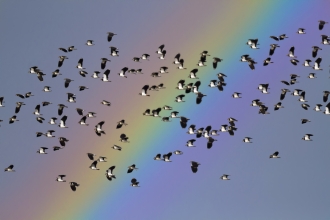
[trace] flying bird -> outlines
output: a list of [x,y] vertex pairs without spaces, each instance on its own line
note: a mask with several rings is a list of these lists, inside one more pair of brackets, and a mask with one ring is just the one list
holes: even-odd
[[102,129],[102,127],[105,122],[103,121],[100,122],[96,125],[94,129],[95,133],[99,136],[101,136],[101,134],[106,134]]
[[110,42],[114,36],[115,35],[117,35],[111,32],[107,32],[108,36],[107,37],[108,42]]
[[[62,66],[65,59],[69,59],[65,56],[59,56],[60,60],[59,58],[58,65],[58,67],[61,67]],[[42,80],[41,79],[41,81],[42,81]]]
[[198,167],[200,164],[200,163],[193,161],[191,161],[191,169],[193,173],[196,173],[198,171]]
[[132,165],[128,167],[128,169],[127,173],[130,173],[134,171],[134,170],[139,169],[135,167],[137,166],[134,164],[132,164]]
[[112,179],[116,179],[116,177],[113,173],[113,172],[115,168],[115,166],[111,166],[108,170],[107,169],[105,174],[106,176],[109,181],[112,181]]

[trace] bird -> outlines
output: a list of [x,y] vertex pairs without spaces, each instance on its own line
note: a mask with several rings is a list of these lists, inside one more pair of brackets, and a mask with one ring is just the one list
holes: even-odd
[[278,156],[279,152],[277,151],[275,152],[268,157],[270,158],[281,158]]
[[225,180],[230,180],[228,177],[230,176],[226,174],[223,174],[220,178],[220,179]]
[[34,67],[30,67],[29,73],[32,74],[37,74],[37,72],[42,71],[36,66],[32,66]]
[[139,169],[135,167],[137,166],[134,164],[132,164],[132,165],[128,167],[128,169],[127,173],[130,173],[134,171],[134,170]]
[[94,112],[88,112],[86,116],[90,118],[92,118],[96,117],[96,113]]
[[313,135],[314,134],[305,134],[303,138],[301,139],[307,141],[312,141],[311,138]]
[[326,106],[324,112],[322,113],[329,115],[330,113],[330,101]]
[[149,90],[149,85],[146,85],[142,87],[142,92],[138,94],[140,95],[143,96],[151,96],[147,94],[148,88]]
[[153,77],[161,77],[159,72],[154,72],[150,75]]
[[4,104],[4,97],[0,97],[0,107],[6,107],[2,104]]
[[202,102],[202,98],[205,96],[208,96],[206,95],[205,95],[200,92],[198,92],[197,95],[196,100],[196,104],[200,104]]
[[172,152],[167,153],[169,154],[163,154],[163,161],[168,162],[172,162],[170,159],[170,158],[172,154]]
[[320,62],[321,64],[322,58],[320,57],[316,59],[313,67],[311,67],[315,70],[322,70],[320,67]]
[[186,102],[182,99],[186,96],[183,94],[179,95],[176,97],[175,103],[176,102]]
[[281,89],[280,101],[281,100],[283,100],[284,99],[287,92],[290,92],[290,90],[286,89]]
[[58,138],[61,146],[65,146],[65,143],[69,141],[69,140],[64,137],[60,137]]
[[285,35],[287,34],[283,34],[278,37],[276,36],[271,36],[269,37],[277,41],[282,40],[286,39],[284,38],[289,38]]
[[252,142],[251,141],[252,138],[250,137],[245,137],[243,140],[243,142],[248,143],[254,143]]
[[328,22],[321,20],[317,21],[319,22],[319,30],[322,30],[325,24],[329,23]]
[[196,75],[198,71],[198,69],[195,69],[191,70],[189,75],[188,78],[194,79],[198,79],[197,75]]
[[309,59],[306,59],[302,65],[306,67],[310,67],[310,62],[313,62]]
[[[65,56],[59,56],[60,60],[59,58],[58,65],[58,67],[61,67],[62,66],[65,59],[69,59]],[[41,81],[42,81],[42,80],[41,79]]]
[[173,152],[175,155],[182,155],[184,153],[182,151],[178,150],[177,150]]
[[78,123],[82,125],[84,125],[88,126],[89,124],[86,123],[87,117],[88,116],[83,116]]
[[57,182],[66,182],[66,180],[62,179],[67,176],[65,175],[58,175],[58,177],[56,179]]
[[56,124],[57,117],[56,119],[56,117],[52,117],[48,123],[51,124]]
[[290,54],[286,55],[292,58],[296,58],[296,56],[294,56],[295,47],[291,47],[289,51],[289,53]]
[[317,55],[318,50],[323,50],[321,48],[317,46],[313,46],[312,49],[313,47],[312,56],[314,59]]
[[44,135],[49,138],[52,138],[56,136],[53,136],[53,133],[56,131],[52,130],[48,130]]
[[283,107],[281,102],[279,102],[275,105],[274,109],[275,111],[280,109],[281,108],[285,108]]
[[122,68],[122,69],[120,73],[117,74],[122,77],[127,78],[127,76],[125,74],[128,69],[129,68],[126,67]]
[[319,111],[323,111],[321,109],[322,105],[320,104],[316,104],[315,108],[312,110]]
[[296,64],[300,61],[296,59],[291,59],[290,62],[294,65],[298,65]]
[[109,78],[110,70],[109,69],[105,70],[105,72],[103,74],[103,79],[102,77],[101,81],[106,82],[112,82],[108,80],[110,79]]
[[150,60],[148,58],[151,56],[148,54],[142,54],[142,56],[140,58],[143,60]]
[[82,77],[86,77],[87,74],[89,74],[85,71],[81,71],[83,70],[79,71],[79,73]]
[[255,68],[254,64],[257,64],[257,62],[256,62],[252,59],[248,59],[247,61],[251,70],[255,70]]
[[185,80],[182,80],[182,79],[177,83],[177,87],[174,87],[177,89],[182,90],[186,89],[184,88],[185,84]]
[[67,127],[66,127],[65,122],[66,124],[67,116],[65,115],[61,118],[60,122],[61,123],[57,126],[61,128],[69,128]]
[[164,108],[162,109],[167,110],[172,110],[172,107],[166,105],[162,107]]
[[179,52],[174,58],[173,64],[180,64],[180,58],[181,54]]
[[58,104],[59,108],[58,109],[58,115],[61,116],[63,112],[64,107],[65,108],[69,108],[63,104]]
[[32,92],[28,92],[25,94],[25,98],[28,98],[35,95],[32,94]]
[[70,182],[70,187],[72,191],[76,191],[76,190],[79,185],[78,183],[74,182]]
[[161,66],[159,72],[163,74],[164,73],[169,73],[167,72],[168,68],[168,67],[163,66],[162,68]]
[[299,34],[306,34],[305,29],[303,28],[299,28],[297,32]]
[[100,156],[97,161],[100,162],[108,162],[106,161],[107,157],[104,157]]
[[16,121],[20,121],[18,120],[17,120],[17,116],[16,115],[12,116],[9,120],[9,124],[11,124],[15,122]]
[[102,129],[102,127],[105,122],[103,121],[100,122],[96,125],[94,129],[95,133],[99,136],[101,136],[101,134],[106,134]]
[[106,64],[109,60],[110,63],[112,61],[106,58],[101,58],[101,69],[103,70],[105,68]]
[[93,161],[93,162],[89,167],[90,169],[95,170],[100,170],[96,167],[98,162],[97,161]]
[[76,47],[72,46],[69,46],[71,47],[68,47],[67,51],[70,52],[74,51],[72,50],[78,50],[74,48]]
[[234,92],[232,96],[234,98],[243,98],[239,95],[242,93]]
[[124,124],[126,126],[128,124],[126,124],[124,119],[118,122],[117,123],[116,129],[120,129]]
[[91,46],[96,45],[92,43],[95,41],[91,40],[87,40],[86,44],[87,46]]
[[110,169],[107,169],[105,174],[108,180],[111,181],[113,180],[111,179],[116,179],[116,177],[113,173],[113,172],[115,168],[115,166],[111,166],[111,167],[108,168]]
[[44,86],[44,87],[43,91],[46,92],[51,92],[50,88],[52,87],[48,86]]
[[118,48],[114,47],[110,46],[112,47],[108,47],[110,48],[110,55],[113,56],[119,56],[119,52]]
[[185,117],[181,116],[180,119],[180,124],[182,128],[186,128],[188,120],[191,120]]
[[64,148],[65,147],[54,146],[53,149],[53,151],[56,151]]
[[263,65],[266,66],[271,63],[274,63],[270,61],[272,60],[271,59],[269,56],[266,60],[265,58]]
[[45,101],[43,103],[42,101],[42,106],[47,106],[53,103]]
[[131,181],[131,186],[134,187],[140,187],[139,185],[139,181],[138,183],[137,180],[134,178],[132,178]]
[[67,93],[68,97],[67,101],[72,103],[76,103],[76,99],[75,94],[71,93]]
[[68,78],[63,79],[65,80],[65,81],[64,87],[67,88],[68,88],[71,81],[75,81]]
[[133,57],[132,61],[133,60],[135,62],[140,62],[140,58],[138,57]]
[[161,154],[157,154],[154,158],[154,160],[160,160],[158,161],[163,160],[161,158]]
[[247,55],[242,55],[240,61],[243,62],[248,62],[249,59],[252,59],[248,56],[250,55],[245,54]]
[[158,54],[162,54],[162,52],[165,46],[163,43],[162,46],[161,44],[156,52]]
[[45,151],[49,148],[43,147],[41,147],[37,152],[37,153],[42,154],[47,154]]
[[213,69],[216,69],[219,62],[220,62],[224,60],[217,57],[214,57],[213,60]]
[[115,35],[117,35],[111,32],[107,32],[108,36],[107,37],[108,42],[110,42],[114,36]]
[[192,140],[188,140],[186,144],[187,147],[195,147],[194,144],[194,142],[197,140],[193,139],[190,139]]
[[269,53],[269,54],[271,57],[274,53],[276,48],[279,47],[281,47],[276,44],[272,44],[270,45],[271,47]]
[[207,149],[211,149],[213,145],[213,142],[216,141],[217,141],[217,140],[211,137],[206,138],[208,139],[207,145]]
[[111,103],[109,101],[103,100],[101,103],[102,105],[111,106]]
[[127,134],[121,134],[120,136],[120,140],[118,141],[129,143],[128,139],[130,139],[125,135]]
[[300,105],[302,106],[302,108],[306,110],[308,110],[308,109],[310,106],[308,104],[304,103]]
[[198,166],[202,164],[199,163],[194,161],[191,161],[191,169],[193,173],[196,173],[198,170]]
[[247,43],[250,47],[250,48],[255,49],[260,49],[256,46],[260,44],[258,44],[258,39],[249,39]]
[[330,36],[325,35],[321,35],[322,39],[322,42],[321,43],[325,45],[330,45],[330,39],[329,38]]
[[181,59],[179,61],[179,67],[178,65],[177,69],[182,69],[180,70],[185,69],[187,68],[184,68],[184,61],[185,60]]
[[317,74],[314,73],[309,73],[308,78],[313,79],[318,77],[314,76]]
[[303,102],[307,102],[305,99],[305,91],[302,91],[300,94],[300,99],[299,97],[298,101]]
[[79,86],[79,91],[82,91],[86,89],[90,89],[88,87],[84,86]]
[[94,70],[93,75],[90,76],[95,79],[100,77],[98,75],[101,73],[99,71],[95,71]]
[[112,149],[120,151],[122,150],[122,147],[118,146],[119,145],[116,145],[112,146]]
[[304,124],[308,122],[312,122],[310,120],[306,119],[301,119],[302,124]]
[[36,119],[39,123],[43,123],[43,119],[44,121],[45,119],[41,117],[37,117]]
[[[22,102],[16,102],[15,112],[16,114],[19,113],[20,109],[22,105],[26,105]],[[40,106],[40,105],[39,104],[39,106]]]
[[260,102],[260,99],[254,99],[256,100],[252,100],[252,102],[251,106],[252,106],[256,107],[261,105],[264,103]]
[[15,172],[15,170],[13,170],[14,166],[15,165],[11,165],[4,169],[5,172]]

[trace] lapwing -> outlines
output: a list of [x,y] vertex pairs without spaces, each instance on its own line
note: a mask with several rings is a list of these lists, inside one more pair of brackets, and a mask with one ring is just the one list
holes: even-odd
[[270,45],[271,47],[269,53],[269,54],[271,57],[274,53],[276,48],[279,47],[281,47],[276,44],[272,44]]
[[61,67],[62,66],[65,59],[69,59],[65,56],[59,56],[58,67]]
[[111,103],[109,101],[103,100],[101,103],[102,105],[111,106]]
[[171,155],[172,157],[172,152],[167,153],[169,154],[163,154],[163,161],[168,162],[172,162],[170,159]]
[[96,45],[92,43],[95,41],[91,40],[87,40],[86,45],[89,46],[93,46]]
[[137,165],[133,164],[132,165],[128,167],[128,169],[127,173],[131,173],[135,170],[139,168],[136,168],[136,166]]
[[63,112],[64,107],[65,108],[69,108],[63,104],[58,104],[59,108],[58,109],[58,115],[61,116]]
[[119,52],[118,48],[114,47],[110,46],[112,47],[108,47],[110,48],[110,55],[113,56],[119,56]]
[[79,185],[78,183],[74,182],[70,182],[70,187],[72,191],[76,191],[76,190]]
[[213,60],[213,69],[216,69],[219,62],[220,62],[224,60],[217,57],[214,57]]
[[11,165],[4,169],[5,172],[15,172],[15,170],[13,170],[14,166],[15,165]]
[[71,103],[76,103],[76,98],[75,94],[71,93],[67,93],[68,97],[67,101]]
[[96,125],[94,129],[95,133],[99,136],[101,136],[101,134],[106,134],[102,129],[102,127],[105,122],[103,121],[100,122]]
[[281,158],[278,156],[279,152],[277,151],[275,152],[268,157],[270,158]]
[[65,146],[65,143],[69,141],[69,140],[64,137],[60,137],[58,138],[61,146]]
[[162,52],[165,46],[163,43],[162,46],[161,44],[156,52],[158,54],[162,54]]
[[244,143],[254,143],[250,141],[252,140],[251,139],[253,138],[249,137],[245,137],[243,140]]
[[112,149],[120,151],[122,150],[122,147],[117,145],[113,145],[112,148]]
[[141,187],[139,186],[139,182],[137,182],[137,181],[134,177],[132,180],[131,178],[131,186],[134,187]]
[[301,139],[307,141],[312,141],[311,136],[312,138],[313,134],[305,134],[303,138]]
[[46,151],[48,148],[44,147],[41,147],[37,152],[37,153],[42,154],[47,154]]
[[193,173],[196,173],[198,170],[198,166],[202,164],[199,163],[194,161],[191,161],[191,169]]
[[299,28],[297,32],[299,34],[306,34],[305,29],[303,28]]
[[90,169],[95,170],[99,170],[97,167],[97,163],[99,162],[95,161],[89,166]]
[[58,175],[58,177],[56,179],[57,182],[66,182],[66,180],[62,179],[67,176],[65,175]]
[[149,85],[146,85],[142,87],[142,92],[138,94],[140,95],[143,96],[151,96],[147,94],[148,88],[149,90]]
[[112,82],[108,80],[110,79],[109,78],[110,70],[109,69],[105,70],[105,72],[103,74],[103,79],[102,77],[101,81],[106,82]]
[[106,63],[109,62],[110,62],[112,61],[106,58],[101,58],[101,67],[102,71],[106,66]]
[[322,70],[320,67],[320,62],[321,64],[322,58],[320,57],[316,59],[313,67],[311,67],[315,70]]
[[117,34],[111,32],[107,32],[107,38],[108,42],[110,42],[114,36],[115,35]]

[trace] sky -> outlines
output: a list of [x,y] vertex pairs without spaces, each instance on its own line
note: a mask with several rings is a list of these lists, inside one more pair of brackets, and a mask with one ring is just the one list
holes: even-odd
[[[0,97],[4,97],[6,107],[0,107],[0,167],[4,169],[13,163],[16,172],[0,172],[0,219],[54,220],[135,219],[232,219],[236,220],[329,219],[330,193],[328,131],[330,116],[313,110],[316,104],[322,104],[322,112],[327,104],[322,101],[323,91],[330,90],[329,59],[330,45],[321,45],[321,34],[330,35],[330,24],[326,24],[322,30],[318,29],[318,20],[330,21],[328,10],[330,2],[320,0],[317,4],[311,1],[243,1],[195,1],[174,0],[162,1],[40,1],[3,1],[0,5]],[[234,137],[220,131],[211,149],[206,148],[207,139],[187,134],[187,129],[181,128],[178,117],[166,123],[161,118],[142,116],[146,109],[153,109],[169,105],[182,116],[189,118],[188,127],[193,123],[198,128],[209,126],[217,130],[232,117],[238,120]],[[175,89],[179,80],[184,79],[187,84],[198,80],[187,78],[193,68],[199,69],[197,75],[201,84],[199,91],[206,95],[200,105],[195,104],[196,95]],[[298,96],[287,94],[282,103],[284,108],[273,111],[283,88],[304,90],[310,107],[307,111],[301,108]],[[67,104],[63,114],[68,116],[67,129],[46,123],[53,117],[62,118],[57,113],[57,104]],[[321,47],[317,57],[322,57],[321,70],[317,71],[302,65],[304,59],[316,60],[312,56],[312,45]],[[103,57],[110,59],[105,68],[111,71],[108,83],[91,77],[93,71],[104,72],[99,65]],[[210,80],[217,79],[217,73],[226,73],[224,92],[208,87]],[[87,152],[107,157],[107,162],[98,164],[99,171],[88,169],[92,162],[87,156]],[[96,112],[96,118],[87,118],[88,126],[78,125],[81,116],[76,113],[76,108]],[[184,155],[172,155],[170,163],[153,160],[155,154],[165,154],[176,150],[182,151]],[[157,85],[161,83],[167,88],[157,91],[148,91],[149,97],[138,96],[144,85]],[[39,124],[33,114],[35,106],[44,101],[53,102],[39,110],[46,122]],[[258,108],[250,106],[253,99],[260,99],[269,109],[267,115],[258,114]],[[143,74],[127,74],[127,79],[117,75],[123,67],[142,69]],[[279,45],[271,59],[273,63],[267,66],[262,65],[273,42]],[[69,57],[60,69],[61,75],[55,78],[51,77],[61,55]],[[18,121],[12,124],[8,123],[18,101],[26,103],[17,115]],[[239,61],[242,54],[249,54],[257,63],[252,71],[246,63]],[[36,65],[46,74],[42,83],[28,69]],[[181,53],[186,70],[179,70],[173,63],[176,53]],[[79,58],[85,59],[83,65],[89,74],[83,79],[76,67]],[[300,64],[293,66],[287,54],[293,45]],[[58,137],[66,137],[69,141],[64,149],[54,152],[51,147],[59,146]],[[204,49],[210,54],[204,68],[196,65]],[[108,181],[104,173],[110,166],[115,166],[116,179]],[[93,130],[95,125],[103,120],[105,135],[97,136]],[[298,83],[286,87],[281,81],[290,81],[290,74],[299,74]],[[36,137],[36,132],[45,132],[53,128],[56,138]],[[259,39],[259,49],[252,50],[246,43],[247,39]],[[262,94],[257,88],[260,83],[269,83],[269,94]],[[155,52],[163,43],[167,52],[164,61]],[[145,53],[150,54],[150,59],[136,63],[132,59]],[[150,76],[166,65],[169,73],[156,77]],[[198,173],[192,173],[189,161],[199,161]],[[214,71],[212,66],[213,56],[224,59]],[[66,54],[57,48],[73,46],[78,50]],[[279,43],[269,37],[285,34],[289,37]],[[119,48],[119,57],[110,56],[110,45]],[[66,102],[68,92],[76,94],[76,103]],[[23,100],[15,95],[32,92],[34,96]],[[175,103],[175,96],[186,94],[184,103]],[[129,137],[129,143],[119,142],[119,136],[124,133]],[[36,153],[40,147],[49,147],[46,156]],[[71,191],[69,182],[76,182],[80,185],[75,192]],[[117,122],[124,119],[128,125],[116,130]],[[141,187],[131,187],[131,178],[137,178]],[[68,88],[64,88],[64,77],[74,80]],[[66,175],[66,183],[56,182],[59,174]],[[191,139],[196,139],[194,149],[184,145]],[[135,163],[138,169],[128,174],[127,167]],[[309,133],[313,134],[312,141],[303,141],[302,137]],[[111,42],[107,42],[107,32],[116,33]],[[233,92],[241,92],[242,99],[232,99]],[[268,158],[274,151],[279,151],[279,159]],[[230,182],[219,179],[224,174],[230,174]],[[242,142],[244,137],[253,137],[251,144]],[[171,111],[161,110],[161,117],[169,116]],[[111,101],[110,107],[99,104],[103,100]],[[298,28],[305,28],[306,34],[296,34]],[[308,73],[316,73],[317,79],[308,79]],[[42,92],[44,86],[51,86],[51,92]],[[122,151],[112,150],[113,145],[122,146]],[[94,40],[95,46],[84,45],[88,40]],[[310,119],[311,123],[301,124],[301,118]],[[87,86],[89,90],[79,91],[79,86]]]

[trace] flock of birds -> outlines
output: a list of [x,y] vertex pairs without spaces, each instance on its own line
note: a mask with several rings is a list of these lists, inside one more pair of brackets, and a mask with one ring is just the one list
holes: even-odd
[[[208,140],[207,145],[208,149],[212,148],[213,142],[218,141],[211,136],[219,136],[218,132],[228,132],[231,137],[235,135],[237,119],[230,117],[227,124],[221,125],[220,130],[212,130],[212,126],[202,127],[196,130],[196,125],[192,124],[188,127],[187,134],[194,135],[198,138],[204,137]],[[198,91],[202,81],[185,84],[185,80],[181,79],[177,84],[175,89],[184,91],[184,94],[177,95],[174,101],[179,103],[184,101],[186,94],[192,93],[196,95],[196,104],[201,104],[203,97],[208,96]],[[147,109],[143,112],[143,116],[161,117],[159,113],[163,110],[172,111],[169,117],[162,117],[162,122],[171,122],[171,118],[180,118],[180,124],[183,129],[187,128],[189,119],[183,116],[179,116],[179,112],[173,110],[171,106],[165,105],[161,108],[153,109]],[[317,46],[312,46],[312,57],[316,59],[312,65],[312,60],[308,59],[304,61],[303,66],[307,67],[311,67],[315,70],[322,70],[321,67],[322,58],[317,56],[318,51],[323,49]],[[62,115],[67,106],[63,104],[58,104],[58,114],[61,118],[58,124],[57,123],[58,117],[51,117],[48,123],[51,125],[57,125],[60,128],[68,128],[66,125],[67,115]],[[226,75],[222,73],[217,73],[218,80],[211,80],[208,86],[223,91],[225,86],[227,85],[225,81]],[[290,95],[299,96],[298,101],[302,103],[301,107],[307,111],[310,107],[306,102],[306,91],[299,89],[295,89]],[[77,108],[76,110],[78,115],[82,116],[79,122],[80,125],[88,126],[87,119],[96,117],[96,112],[89,112],[85,115],[83,109]],[[105,162],[107,158],[103,156],[97,158],[95,154],[87,153],[88,158],[93,161],[89,168],[92,170],[99,170],[98,163]],[[140,94],[138,95],[148,97],[148,92],[166,88],[163,83],[156,85],[144,85]],[[154,158],[154,160],[168,162],[172,162],[170,159],[172,154],[179,155],[184,154],[180,149],[163,155],[159,153]],[[45,120],[40,112],[41,108],[53,103],[45,101],[36,106],[33,114],[36,115],[36,121],[43,124]],[[267,106],[259,99],[252,100],[251,106],[259,108],[259,114],[269,114]],[[101,72],[95,70],[91,77],[94,79],[100,79],[104,82],[112,82],[109,80],[110,70],[106,68],[101,79],[99,75]],[[121,77],[127,78],[126,73],[137,74],[143,74],[142,69],[130,69],[124,66],[118,74]],[[16,103],[15,114],[9,120],[9,125],[19,121],[17,115],[25,104],[21,101]],[[188,69],[184,65],[184,60],[179,53],[174,58],[173,64],[177,65],[177,69],[182,70]],[[254,70],[257,63],[247,54],[241,56],[240,62],[247,62],[251,70]],[[263,65],[266,66],[272,64],[271,59],[274,54],[278,44],[270,44],[269,57],[264,60]],[[42,83],[45,75],[36,65],[30,68],[29,73],[35,74]],[[207,58],[211,55],[206,51],[202,51],[197,66],[200,67],[206,66]],[[94,131],[97,136],[101,136],[106,134],[102,127],[106,121],[102,121],[95,125]],[[290,61],[295,66],[300,62],[295,55],[295,47],[291,47],[287,56],[291,58]],[[78,62],[76,67],[79,71],[80,76],[85,77],[89,74],[85,70],[83,63],[83,57]],[[52,147],[55,152],[64,148],[69,140],[64,137],[58,137],[61,147],[57,146]],[[116,179],[114,172],[115,166],[111,166],[106,170],[105,175],[108,180]],[[289,81],[280,81],[284,84],[288,86],[296,83],[299,75],[291,73]],[[36,132],[36,137],[44,136],[48,138],[53,138],[55,130],[49,130],[46,132]],[[161,45],[155,53],[159,55],[159,59],[164,60],[166,55],[165,45]],[[162,66],[158,72],[151,73],[151,77],[159,77],[163,74],[168,73],[168,67]],[[246,44],[252,49],[259,49],[258,39],[249,39]],[[143,60],[149,60],[150,54],[142,54],[142,57],[133,57],[133,62],[140,62]],[[268,94],[269,84],[260,84],[257,88],[264,94]],[[197,74],[199,69],[195,68],[189,72],[188,78],[193,79],[198,79]],[[76,103],[76,95],[72,93],[67,93],[67,102],[72,103]],[[196,173],[200,164],[195,161],[191,161],[190,167],[192,172]],[[119,57],[119,50],[115,47],[110,47],[110,55],[113,57]],[[279,42],[288,38],[285,33],[279,36],[271,36],[269,37]],[[15,94],[21,99],[27,99],[34,96],[30,91],[25,94]],[[77,49],[73,46],[58,49],[65,53],[71,53]],[[321,35],[323,45],[330,45],[330,36],[325,35]],[[65,61],[69,57],[61,55],[58,62],[58,68],[62,67]],[[215,70],[218,64],[224,60],[214,56],[212,65]],[[111,61],[107,58],[101,58],[101,69],[105,70],[107,63]],[[120,129],[124,126],[128,125],[125,120],[121,120],[116,124],[116,129]],[[288,89],[282,89],[280,96],[281,102],[285,97],[287,92],[292,92]],[[127,173],[131,173],[138,169],[134,163],[128,167]],[[120,135],[120,142],[128,142],[129,137],[124,133]],[[194,143],[197,139],[189,139],[186,144],[187,147],[195,147]],[[136,178],[131,178],[131,186],[135,187],[139,187],[139,183]],[[42,147],[36,152],[40,154],[47,154],[48,147]],[[73,79],[64,78],[64,87],[68,88]],[[66,182],[65,175],[58,175],[55,181],[62,182]],[[59,68],[52,72],[52,78],[62,75]],[[77,182],[70,182],[70,187],[74,192],[79,185]],[[330,91],[324,91],[323,97],[323,101],[327,103]],[[330,115],[330,101],[325,107],[324,114]],[[305,134],[301,140],[311,141],[312,134]],[[109,32],[107,34],[107,40],[109,43],[116,34]],[[274,112],[282,108],[282,102],[275,103]],[[3,171],[8,172],[14,172],[14,165],[10,165]],[[232,97],[236,99],[241,97],[241,92],[233,92]],[[277,150],[268,157],[270,158],[280,158]],[[252,143],[252,137],[244,137],[243,142],[248,143]],[[299,28],[296,34],[306,34],[305,28]],[[319,30],[323,29],[324,25],[329,22],[319,21]],[[93,46],[95,41],[87,39],[86,46]],[[100,103],[106,106],[111,106],[110,102],[103,99]],[[230,180],[228,174],[223,174],[219,179],[226,180]],[[52,91],[50,86],[44,86],[43,92],[50,92]],[[309,73],[308,78],[312,79],[316,78],[316,73]],[[0,107],[4,107],[4,97],[0,97]],[[322,104],[317,104],[314,110],[321,111]],[[121,152],[121,147],[115,144],[112,148]],[[79,90],[82,91],[90,88],[84,86],[79,86]],[[311,121],[307,119],[301,119],[302,124],[309,122]]]

